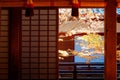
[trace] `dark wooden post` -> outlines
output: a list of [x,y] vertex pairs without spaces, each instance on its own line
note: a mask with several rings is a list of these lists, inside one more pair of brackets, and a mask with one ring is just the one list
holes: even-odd
[[107,4],[105,8],[105,80],[117,80],[117,73],[116,69],[117,71],[116,56],[116,45],[117,41],[116,37],[117,39],[116,28],[116,0],[106,0]]
[[74,63],[74,68],[73,79],[76,80],[77,80],[77,68],[76,70],[77,65],[75,64]]
[[19,80],[19,75],[20,65],[20,61],[19,46],[19,32],[21,24],[21,9],[17,8],[11,8],[9,11],[9,31],[10,29],[9,36],[9,43],[10,47],[9,50],[10,48],[9,53],[10,51],[9,55],[10,53],[9,58],[9,80]]

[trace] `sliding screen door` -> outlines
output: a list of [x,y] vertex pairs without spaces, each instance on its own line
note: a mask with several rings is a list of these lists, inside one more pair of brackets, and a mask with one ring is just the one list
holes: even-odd
[[41,9],[35,9],[34,12],[34,16],[30,17],[25,17],[25,10],[22,11],[22,44],[21,49],[22,47],[21,62],[21,80],[40,80],[57,80],[58,76],[57,65],[58,61],[57,63],[57,9],[51,9],[47,8],[43,9],[43,8]]
[[1,13],[0,18],[0,80],[8,80],[8,54],[9,56],[8,51],[8,10],[1,10],[0,15]]

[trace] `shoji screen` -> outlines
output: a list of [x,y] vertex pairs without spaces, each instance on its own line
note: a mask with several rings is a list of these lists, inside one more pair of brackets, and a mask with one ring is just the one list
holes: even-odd
[[44,8],[40,9],[35,9],[34,12],[34,16],[30,17],[25,17],[25,10],[22,11],[22,46],[21,63],[21,80],[36,80],[34,79],[41,80],[57,80],[58,76],[58,72],[57,67],[58,67],[57,63],[57,21],[57,10],[55,9],[47,9],[49,8],[43,9]]
[[1,10],[0,13],[0,80],[8,80],[8,10]]

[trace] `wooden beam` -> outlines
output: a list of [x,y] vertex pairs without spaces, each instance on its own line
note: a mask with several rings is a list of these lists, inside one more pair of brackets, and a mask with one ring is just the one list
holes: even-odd
[[120,2],[118,2],[117,5],[118,8],[120,8]]
[[[25,7],[26,3],[25,1],[13,1],[15,2],[8,1],[10,2],[7,1],[5,2],[0,2],[0,7]],[[106,3],[104,2],[98,1],[100,2],[95,1],[97,2],[81,2],[80,8],[81,7],[105,7],[106,5]],[[54,4],[55,7],[71,7],[72,5],[71,1],[55,1]],[[41,1],[43,2],[37,1],[39,2],[34,2],[34,6],[37,7],[48,7],[53,6],[50,4],[52,3],[48,1],[48,2],[43,1],[45,2]]]
[[[106,5],[106,3],[104,2],[81,2],[80,5],[80,7],[105,7]],[[71,3],[70,5],[67,1],[65,5],[65,2],[61,3],[63,2],[57,2],[56,1],[55,6],[60,6],[60,7],[64,6],[68,6],[71,7]]]
[[116,61],[117,63],[116,56],[116,48],[117,40],[116,25],[116,5],[117,7],[116,2],[115,0],[107,0],[107,4],[105,8],[105,80],[117,80],[117,70],[116,72],[117,68],[117,64]]

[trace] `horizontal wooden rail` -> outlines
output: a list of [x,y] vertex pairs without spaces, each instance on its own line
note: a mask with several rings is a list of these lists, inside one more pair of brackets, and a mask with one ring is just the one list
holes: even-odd
[[[60,79],[58,80],[104,80],[104,63],[89,63],[91,64],[81,63],[67,62],[60,62],[59,65],[59,69]],[[120,79],[119,74],[120,76],[120,63],[117,64],[118,68],[117,72],[118,78],[119,79]]]

